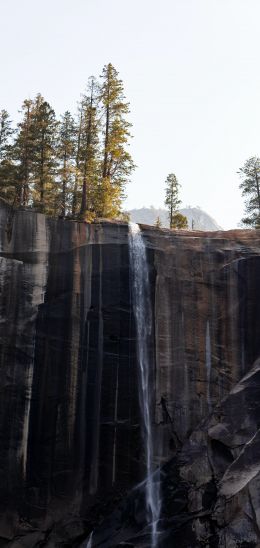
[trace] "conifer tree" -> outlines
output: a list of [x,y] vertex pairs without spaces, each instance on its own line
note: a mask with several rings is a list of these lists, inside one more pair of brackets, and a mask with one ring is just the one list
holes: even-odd
[[11,204],[15,204],[16,188],[15,182],[16,174],[16,170],[10,154],[11,150],[11,138],[14,132],[12,128],[12,123],[9,116],[8,112],[4,109],[0,111],[0,196]]
[[129,105],[125,101],[123,84],[111,63],[104,67],[99,85],[91,76],[87,93],[83,96],[80,107],[79,120],[76,126],[71,113],[67,110],[58,123],[56,119],[55,112],[40,94],[33,100],[25,100],[22,106],[22,119],[19,123],[13,140],[11,122],[6,110],[0,111],[0,195],[5,197],[10,204],[36,207],[39,211],[54,215],[72,215],[89,221],[98,216],[119,217],[123,218],[122,205],[126,184],[135,166],[127,149],[131,125],[128,121]]
[[102,81],[101,90],[101,100],[104,120],[103,135],[103,143],[101,173],[101,180],[99,192],[99,208],[98,215],[103,216],[115,217],[120,214],[122,202],[125,190],[125,186],[134,167],[133,161],[126,147],[130,136],[130,130],[131,124],[127,121],[126,117],[129,113],[129,104],[125,100],[122,80],[119,79],[118,73],[111,63],[110,63],[103,68],[101,77]]
[[8,112],[4,109],[0,111],[0,161],[2,161],[6,156],[8,150],[8,146],[10,142],[10,139],[13,133],[12,125]]
[[161,220],[159,216],[157,216],[155,223],[156,228],[161,228],[162,225]]
[[250,157],[245,163],[243,167],[239,169],[239,173],[242,179],[242,181],[240,185],[240,189],[242,189],[242,196],[246,196],[245,210],[246,216],[242,219],[242,223],[247,226],[255,228],[260,228],[260,158],[256,157]]
[[180,185],[175,174],[172,173],[167,176],[166,182],[166,186],[165,191],[166,191],[165,198],[165,204],[168,210],[170,228],[188,228],[187,218],[179,213],[178,210],[181,203],[179,196]]
[[17,178],[17,174],[16,165],[8,154],[0,163],[0,196],[11,205],[15,206],[19,204],[17,194],[17,187],[16,182]]
[[167,176],[166,182],[165,195],[165,204],[168,210],[170,228],[172,228],[173,218],[174,213],[177,211],[181,203],[181,201],[179,198],[179,193],[180,185],[175,174],[172,173]]
[[83,114],[83,105],[81,100],[79,109],[78,118],[78,122],[76,126],[76,147],[75,166],[74,183],[73,187],[72,202],[72,206],[71,208],[72,212],[72,216],[75,217],[79,212],[80,194],[79,196],[80,178],[80,160],[81,140],[82,136]]
[[57,155],[59,163],[58,176],[61,186],[59,190],[59,211],[62,216],[65,216],[71,209],[71,199],[73,191],[72,189],[73,181],[73,177],[75,173],[76,133],[76,127],[75,122],[70,112],[66,111],[62,116],[58,131],[58,136]]
[[175,212],[173,215],[171,228],[178,229],[188,229],[188,222],[187,217],[183,215],[179,212]]
[[57,213],[58,209],[58,187],[55,183],[55,179],[57,163],[56,151],[57,129],[58,124],[56,120],[55,113],[47,101],[39,94],[35,99],[34,104],[32,120],[33,150],[32,175],[33,181],[33,204],[37,207],[39,211],[51,214]]
[[13,145],[11,154],[16,166],[16,200],[19,205],[27,206],[31,201],[31,190],[30,186],[32,174],[32,168],[33,156],[35,152],[34,145],[34,138],[32,120],[33,119],[34,103],[32,100],[28,99],[23,102],[22,109],[23,117],[17,128],[17,135]]
[[98,134],[99,130],[98,105],[99,95],[99,87],[94,77],[90,77],[88,87],[88,93],[83,97],[82,102],[81,138],[80,141],[78,166],[81,176],[81,198],[80,217],[89,220],[94,219],[97,202],[98,175],[99,165],[99,138]]

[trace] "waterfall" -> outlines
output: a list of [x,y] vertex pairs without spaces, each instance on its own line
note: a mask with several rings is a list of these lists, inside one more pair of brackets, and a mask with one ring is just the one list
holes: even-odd
[[93,531],[92,531],[87,542],[86,547],[87,548],[92,548],[92,543]]
[[158,479],[153,472],[153,446],[152,423],[151,364],[149,360],[149,347],[152,331],[152,314],[150,292],[148,267],[145,244],[139,226],[130,222],[129,240],[130,262],[130,266],[132,277],[132,291],[133,305],[136,324],[137,348],[137,355],[140,379],[139,390],[139,398],[142,421],[146,466],[146,480],[145,484],[146,508],[147,522],[152,524],[152,539],[151,548],[155,548],[157,544],[157,526],[160,515],[160,485]]

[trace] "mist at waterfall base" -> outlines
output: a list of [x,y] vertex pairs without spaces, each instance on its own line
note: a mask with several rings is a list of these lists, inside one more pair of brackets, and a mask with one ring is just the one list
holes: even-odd
[[140,378],[139,379],[139,398],[142,421],[144,448],[145,453],[146,475],[145,489],[146,509],[146,515],[147,523],[151,525],[151,548],[157,547],[158,523],[161,508],[160,493],[160,480],[153,470],[153,456],[154,452],[152,426],[152,401],[151,364],[149,358],[149,345],[152,333],[152,312],[149,279],[149,275],[145,244],[138,224],[129,223],[129,241],[130,267],[133,291],[132,295],[133,301],[133,307],[136,325],[137,343],[137,358]]

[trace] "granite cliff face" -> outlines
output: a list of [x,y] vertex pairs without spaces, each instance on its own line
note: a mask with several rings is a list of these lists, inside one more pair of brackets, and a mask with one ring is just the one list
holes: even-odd
[[[0,342],[1,346],[0,453],[0,547],[85,547],[87,537],[94,528],[92,546],[149,546],[142,510],[142,486],[135,488],[144,478],[144,454],[140,425],[136,355],[136,333],[133,309],[129,260],[128,225],[103,221],[92,225],[48,218],[29,210],[20,210],[13,214],[6,205],[0,204]],[[242,231],[207,233],[160,230],[145,225],[142,229],[147,248],[153,316],[153,336],[149,352],[153,378],[153,435],[156,442],[155,463],[162,466],[163,505],[159,546],[249,546],[260,546],[259,520],[260,510],[260,457],[258,436],[260,396],[258,387],[260,347],[260,231]]]

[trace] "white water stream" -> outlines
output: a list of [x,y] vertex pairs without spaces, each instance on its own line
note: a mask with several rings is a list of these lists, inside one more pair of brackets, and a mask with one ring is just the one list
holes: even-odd
[[137,340],[137,355],[140,378],[139,397],[142,420],[146,465],[146,511],[147,523],[151,524],[152,533],[151,548],[156,548],[157,544],[158,529],[157,529],[161,506],[160,497],[160,484],[157,475],[153,473],[153,451],[152,419],[151,368],[152,366],[149,359],[149,347],[152,331],[152,315],[150,291],[148,267],[145,244],[139,226],[130,222],[129,239],[130,261],[130,267],[132,278],[132,289],[133,307],[135,316]]
[[86,547],[87,548],[92,548],[92,543],[93,531],[92,531],[87,542]]

